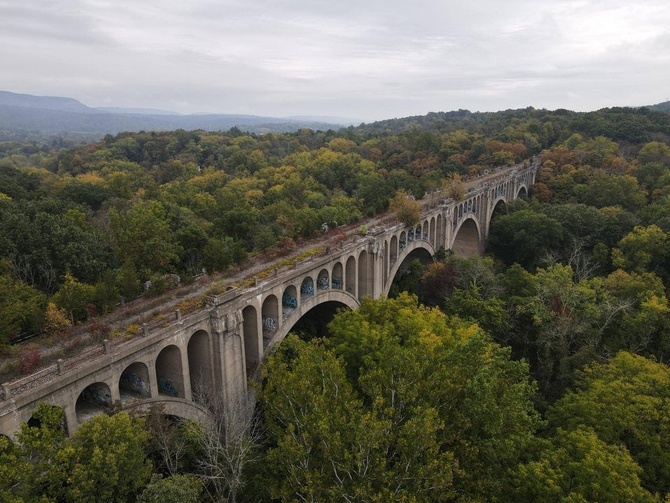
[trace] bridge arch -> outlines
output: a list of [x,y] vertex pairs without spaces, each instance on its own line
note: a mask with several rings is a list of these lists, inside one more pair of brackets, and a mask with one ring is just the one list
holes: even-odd
[[305,314],[312,309],[324,303],[335,302],[354,311],[360,307],[360,303],[356,297],[348,292],[336,290],[324,291],[302,303],[285,320],[281,327],[277,330],[268,344],[268,350],[281,342],[301,318]]
[[388,294],[397,274],[408,257],[417,250],[423,250],[432,258],[436,251],[432,244],[429,241],[421,240],[419,241],[415,241],[409,244],[403,251],[399,259],[394,263],[389,272],[388,277],[384,285],[383,290],[384,295],[388,295]]
[[182,368],[181,349],[175,345],[171,344],[163,348],[156,359],[155,364],[159,395],[185,398],[184,375]]
[[189,373],[191,390],[211,391],[214,387],[214,374],[210,335],[204,330],[199,330],[190,337],[187,347],[187,352],[189,368]]
[[333,266],[331,276],[331,284],[333,289],[342,289],[344,285],[343,280],[343,269],[341,261],[337,261]]
[[128,365],[121,374],[118,385],[120,399],[122,403],[131,400],[141,398],[151,398],[151,391],[149,369],[145,363],[137,361]]
[[245,362],[247,369],[254,369],[260,361],[261,355],[260,340],[258,317],[258,311],[254,305],[248,305],[242,310]]
[[78,424],[97,415],[105,413],[111,409],[112,405],[112,397],[110,388],[107,383],[98,381],[87,386],[79,393],[75,406],[75,410]]
[[346,260],[345,281],[345,291],[355,296],[357,291],[356,284],[356,278],[357,274],[356,267],[356,262],[355,257],[351,256]]
[[269,293],[263,301],[262,308],[262,321],[263,343],[263,349],[265,350],[268,342],[281,323],[280,318],[279,301],[276,295]]
[[529,196],[527,188],[525,184],[520,184],[517,191],[516,198],[519,198],[528,199]]
[[398,255],[398,238],[395,234],[391,238],[390,242],[389,255],[389,265],[391,266],[397,261]]
[[327,269],[323,268],[325,269],[321,269],[317,276],[316,289],[320,291],[327,290],[329,289],[331,284],[330,279],[330,275]]
[[460,257],[467,257],[481,254],[482,233],[479,222],[474,214],[468,214],[460,221],[454,232],[454,236],[451,248],[454,253]]
[[172,397],[161,397],[132,402],[123,407],[123,411],[136,413],[141,416],[149,414],[152,405],[159,404],[163,414],[177,417],[197,422],[204,425],[209,419],[209,413],[206,408],[194,401]]

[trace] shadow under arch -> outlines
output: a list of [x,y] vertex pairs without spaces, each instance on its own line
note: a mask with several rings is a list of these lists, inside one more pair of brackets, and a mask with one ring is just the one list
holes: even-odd
[[351,294],[347,292],[334,290],[328,290],[310,298],[299,306],[283,321],[282,325],[273,336],[267,346],[269,352],[273,346],[280,343],[306,313],[322,304],[329,303],[337,303],[352,310],[357,310],[360,306],[360,302]]
[[456,256],[464,258],[482,254],[482,235],[481,228],[479,223],[474,215],[467,215],[459,224],[454,233],[454,239],[452,243],[451,249]]
[[400,271],[407,258],[411,255],[418,255],[420,256],[421,252],[416,252],[416,250],[422,250],[428,253],[431,261],[436,252],[435,248],[430,242],[422,240],[411,242],[402,252],[390,270],[385,285],[384,283],[383,294],[387,296],[398,272]]
[[516,198],[528,199],[529,195],[529,193],[525,184],[520,184],[519,188],[515,197]]

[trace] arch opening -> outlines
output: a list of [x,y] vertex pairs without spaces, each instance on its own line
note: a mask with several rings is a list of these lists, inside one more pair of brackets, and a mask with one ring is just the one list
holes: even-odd
[[308,340],[319,337],[328,337],[329,334],[327,326],[332,320],[337,312],[342,309],[350,309],[348,306],[338,301],[328,301],[317,305],[308,311],[290,328],[289,332],[298,334],[304,340]]
[[390,256],[390,265],[392,265],[396,262],[398,254],[398,241],[397,236],[393,235],[390,242],[390,248],[389,252]]
[[256,307],[249,305],[242,310],[245,357],[246,366],[248,373],[256,367],[260,360],[261,353],[260,349],[258,325],[257,312]]
[[407,291],[411,293],[418,294],[421,278],[425,265],[433,262],[433,258],[430,252],[424,248],[416,248],[409,252],[400,265],[389,288],[388,296],[392,298],[398,296],[402,291]]
[[521,186],[518,191],[516,197],[519,198],[526,200],[529,198],[528,192],[525,186]]
[[343,285],[343,270],[342,265],[339,261],[333,266],[332,275],[332,289],[342,289]]
[[187,348],[189,368],[189,373],[191,389],[200,393],[207,393],[213,390],[213,370],[210,346],[210,339],[209,334],[202,329],[191,336]]
[[297,290],[294,285],[290,285],[285,288],[282,297],[282,318],[285,319],[296,309],[298,304],[297,295]]
[[301,294],[301,299],[312,297],[315,293],[314,286],[314,282],[312,278],[308,276],[308,277],[304,278],[301,284],[300,292]]
[[505,200],[503,199],[499,199],[496,203],[491,213],[491,217],[490,221],[501,215],[503,215],[507,214],[507,205]]
[[480,255],[481,251],[479,228],[473,218],[468,218],[461,225],[454,239],[452,250],[456,256],[466,258],[476,255]]
[[317,277],[317,290],[322,291],[328,290],[330,286],[329,274],[326,269],[322,269],[319,273]]
[[185,398],[184,385],[184,379],[181,358],[181,352],[177,346],[173,345],[169,345],[160,352],[156,360],[156,372],[159,395]]
[[106,383],[100,382],[96,382],[88,386],[80,393],[76,403],[75,408],[78,423],[81,423],[97,415],[109,412],[112,408],[112,398],[110,388]]
[[119,388],[120,398],[122,403],[136,399],[145,399],[151,397],[149,372],[147,366],[141,362],[134,362],[127,367],[122,373],[119,380]]
[[279,306],[277,297],[274,295],[268,295],[263,303],[262,309],[262,313],[263,347],[266,348],[269,341],[279,327]]

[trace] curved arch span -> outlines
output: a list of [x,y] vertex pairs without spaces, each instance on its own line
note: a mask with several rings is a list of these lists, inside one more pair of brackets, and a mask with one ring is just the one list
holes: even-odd
[[497,205],[501,202],[503,202],[503,204],[507,204],[508,203],[507,198],[503,196],[499,196],[493,200],[491,205],[489,206],[491,209],[491,216]]
[[529,195],[528,189],[527,188],[525,184],[520,184],[519,188],[515,197],[516,198],[520,198],[527,199]]
[[273,336],[267,345],[268,350],[275,345],[279,344],[286,336],[303,315],[318,305],[328,302],[337,302],[353,310],[359,309],[360,305],[359,301],[351,294],[343,291],[329,290],[321,293],[305,301],[284,320],[282,325]]
[[209,415],[207,410],[196,402],[180,398],[176,398],[160,397],[162,398],[149,399],[133,402],[127,406],[122,407],[124,411],[136,413],[143,416],[148,414],[152,405],[157,404],[162,405],[162,412],[166,415],[170,415],[201,423],[207,422]]
[[429,253],[432,258],[435,255],[436,251],[434,246],[430,242],[421,240],[422,241],[415,241],[409,244],[402,252],[390,270],[385,284],[383,290],[384,295],[387,295],[395,278],[395,277],[406,259],[412,252],[418,249],[422,249]]

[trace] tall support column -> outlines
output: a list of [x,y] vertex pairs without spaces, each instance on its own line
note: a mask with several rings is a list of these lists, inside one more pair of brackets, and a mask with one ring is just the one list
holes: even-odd
[[148,365],[149,382],[150,392],[152,398],[157,398],[159,393],[158,388],[158,384],[156,368],[156,353],[154,355],[152,363]]
[[182,372],[182,378],[184,394],[184,398],[189,401],[193,399],[192,389],[191,388],[190,369],[188,355],[188,346],[180,349]]
[[210,311],[210,331],[212,339],[212,366],[214,374],[213,379],[213,385],[214,389],[224,389],[225,384],[224,369],[224,352],[225,346],[224,342],[225,324],[225,316],[219,312],[219,308],[212,308]]
[[493,208],[491,207],[492,203],[492,200],[496,197],[495,193],[495,189],[490,189],[485,192],[485,204],[481,206],[485,207],[483,218],[480,222],[482,223],[483,238],[484,240],[488,239],[490,227],[490,222],[492,215]]
[[383,292],[385,274],[384,273],[385,260],[384,259],[385,254],[384,245],[384,241],[375,241],[369,248],[370,272],[373,274],[372,281],[368,278],[372,287],[370,294],[373,299],[378,299]]
[[452,206],[445,211],[445,218],[444,216],[445,224],[445,250],[451,249],[453,240],[454,215],[457,207],[454,203]]
[[75,400],[72,404],[68,405],[63,408],[65,416],[65,420],[68,434],[70,437],[74,432],[78,426],[78,422],[76,412],[76,397]]
[[224,390],[227,403],[234,403],[238,400],[240,396],[246,396],[248,379],[245,359],[243,329],[243,321],[241,312],[239,310],[234,313],[228,314],[226,318],[226,331],[224,335],[223,361],[224,371]]

